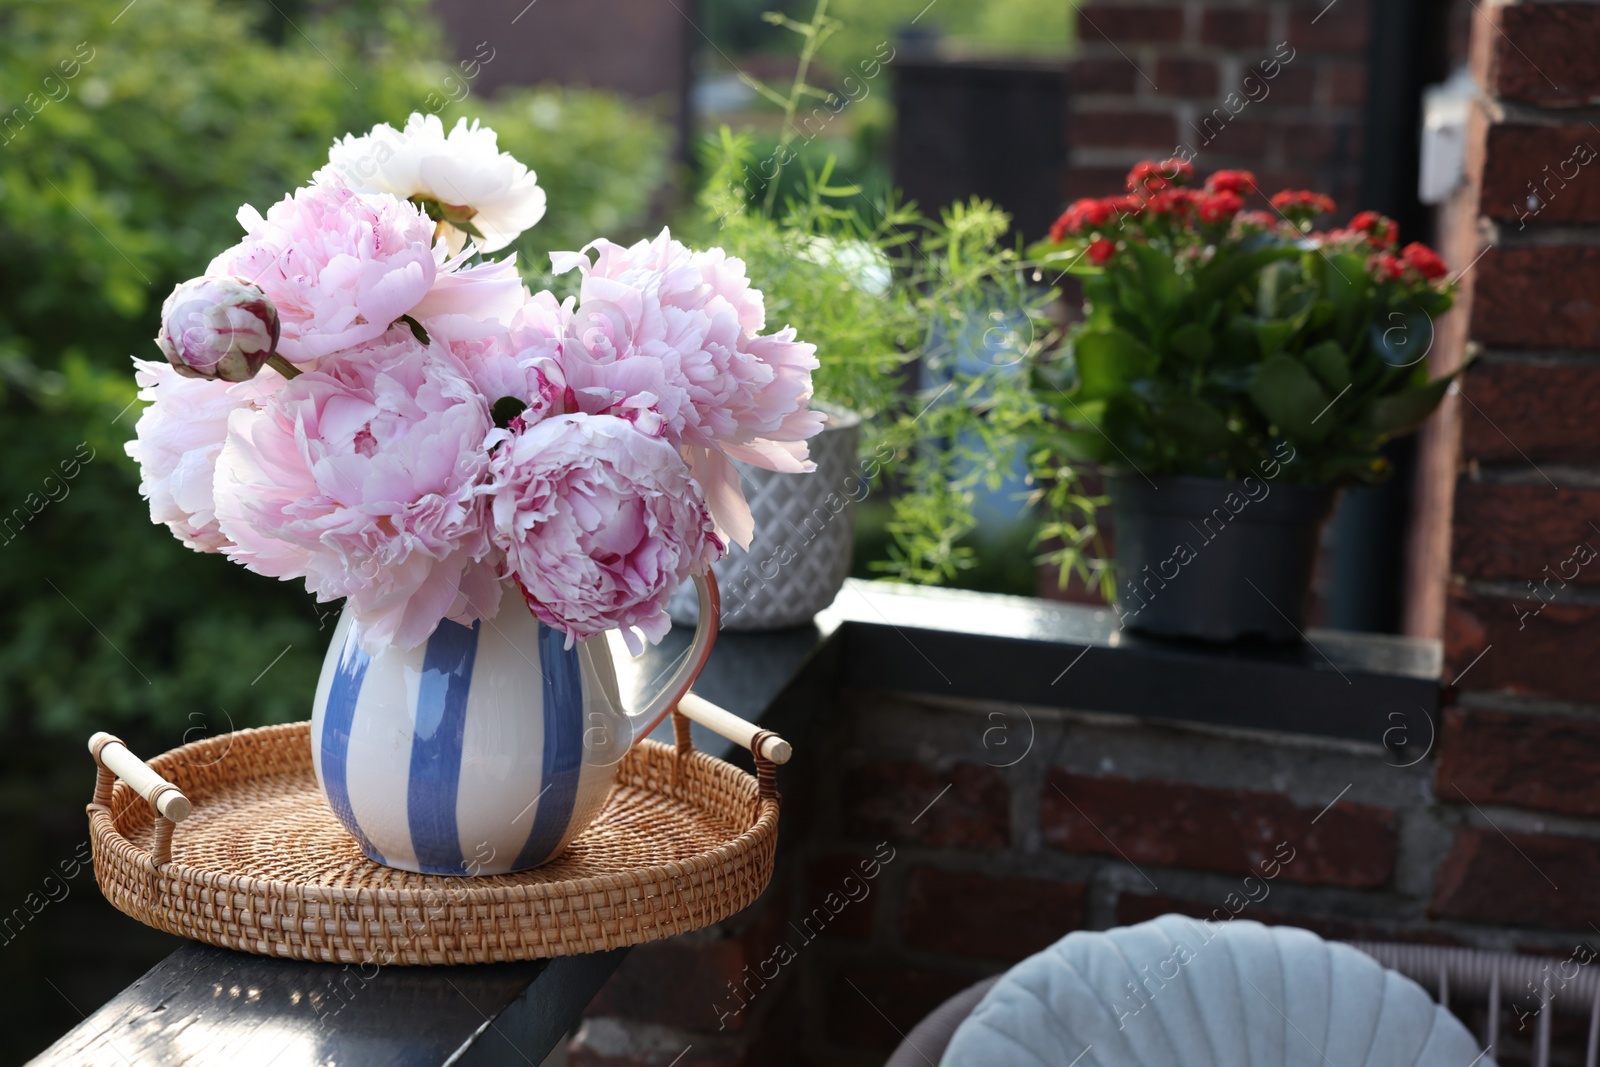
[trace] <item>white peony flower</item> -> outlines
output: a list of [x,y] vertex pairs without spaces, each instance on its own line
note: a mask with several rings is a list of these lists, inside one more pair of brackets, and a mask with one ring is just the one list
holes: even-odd
[[469,236],[476,237],[480,252],[496,252],[545,215],[546,197],[529,168],[498,148],[496,132],[462,118],[447,136],[438,116],[413,113],[401,132],[383,123],[364,136],[349,135],[333,144],[327,165],[313,176],[318,185],[338,180],[358,192],[383,192],[419,203],[438,224],[453,254],[461,250]]

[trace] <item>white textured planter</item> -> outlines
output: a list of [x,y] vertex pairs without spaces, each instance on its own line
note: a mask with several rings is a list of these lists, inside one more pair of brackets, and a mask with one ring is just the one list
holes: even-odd
[[[714,566],[722,597],[722,629],[730,631],[766,631],[804,624],[834,600],[850,570],[854,536],[854,506],[869,490],[857,459],[861,420],[853,413],[830,410],[826,428],[808,443],[817,470],[808,474],[782,474],[735,462],[755,520],[755,535],[748,553],[733,545],[728,556]],[[699,620],[694,586],[685,583],[669,602],[669,614],[679,624],[693,624]]]

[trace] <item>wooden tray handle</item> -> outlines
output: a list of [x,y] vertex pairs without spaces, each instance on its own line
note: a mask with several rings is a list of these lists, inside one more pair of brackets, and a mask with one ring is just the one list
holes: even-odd
[[88,748],[97,765],[97,777],[93,804],[109,810],[115,779],[120,778],[149,802],[155,811],[153,860],[158,867],[170,862],[172,833],[175,825],[191,813],[192,805],[177,787],[160,776],[150,766],[133,754],[119,738],[104,732],[97,732],[90,739]]
[[696,722],[740,746],[750,750],[754,758],[761,797],[775,799],[779,798],[775,786],[776,765],[786,763],[793,757],[792,746],[776,733],[761,728],[711,703],[690,691],[677,704],[673,720],[677,747],[680,753],[689,751],[691,747],[689,728],[690,721]]

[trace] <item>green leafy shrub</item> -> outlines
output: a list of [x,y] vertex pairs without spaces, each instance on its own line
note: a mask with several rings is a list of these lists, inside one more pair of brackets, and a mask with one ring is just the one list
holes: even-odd
[[1075,13],[1072,6],[1056,0],[982,0],[970,3],[930,3],[926,0],[832,0],[831,12],[843,25],[833,45],[824,55],[831,61],[847,64],[855,58],[871,54],[881,41],[892,41],[904,28],[933,30],[980,49],[1019,53],[1064,53],[1074,40]]
[[218,557],[188,553],[151,522],[123,447],[138,416],[129,357],[153,358],[157,308],[174,283],[196,274],[241,232],[234,215],[243,202],[263,208],[309,178],[335,136],[437,107],[448,124],[458,115],[483,116],[547,188],[550,212],[518,246],[528,267],[540,269],[543,251],[601,235],[631,236],[666,170],[667,135],[660,123],[601,93],[522,89],[488,102],[475,95],[447,103],[461,70],[443,60],[441,37],[422,0],[337,6],[321,19],[298,14],[278,45],[261,35],[258,9],[206,0],[142,0],[128,7],[12,0],[0,10],[0,451],[0,603],[0,721],[24,717],[45,730],[80,733],[123,721],[152,725],[173,744],[198,725],[213,730],[306,716],[332,617],[296,585],[267,583]]
[[[1045,421],[1027,371],[1052,336],[1043,310],[1053,294],[1030,280],[1032,267],[1008,241],[1009,215],[982,199],[951,205],[932,218],[913,205],[840,177],[834,158],[807,155],[801,127],[788,120],[777,143],[725,130],[706,146],[707,178],[700,197],[706,223],[695,240],[717,244],[747,261],[750,275],[765,292],[768,326],[792,325],[817,348],[820,367],[814,376],[817,398],[863,415],[863,455],[892,450],[895,460],[881,468],[876,484],[888,500],[883,558],[870,561],[871,570],[907,581],[945,583],[978,566],[979,489],[997,490],[1025,456]],[[771,12],[766,18],[798,39],[801,58],[787,91],[750,81],[763,97],[791,118],[820,101],[838,106],[841,99],[806,82],[810,61],[844,25],[828,15],[829,0],[817,0],[807,23]]]
[[1031,268],[1006,240],[1010,217],[985,201],[956,204],[930,219],[912,205],[870,198],[857,186],[834,184],[831,166],[803,175],[801,195],[786,200],[775,215],[766,214],[746,193],[758,174],[751,142],[725,131],[708,148],[709,177],[701,199],[709,226],[698,237],[746,260],[750,274],[765,292],[768,326],[792,325],[818,349],[816,398],[863,415],[863,455],[888,447],[897,458],[879,473],[880,488],[894,490],[887,522],[887,558],[874,561],[873,570],[912,582],[947,582],[975,565],[978,489],[996,489],[1045,423],[1027,371],[1050,334],[1043,310],[1050,293],[1028,281]]

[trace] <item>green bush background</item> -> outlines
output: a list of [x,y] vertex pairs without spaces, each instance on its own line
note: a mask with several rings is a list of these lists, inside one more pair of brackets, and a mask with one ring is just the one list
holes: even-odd
[[550,212],[516,247],[524,263],[537,270],[548,250],[637,233],[668,170],[669,132],[641,110],[601,93],[521,89],[487,101],[478,92],[448,104],[463,82],[422,2],[353,3],[322,19],[298,12],[291,26],[268,5],[222,4],[207,0],[139,0],[131,6],[7,0],[0,14],[0,457],[0,570],[0,728],[61,735],[127,724],[176,744],[184,734],[305,717],[332,620],[296,583],[272,583],[216,557],[189,552],[151,522],[123,447],[138,416],[129,357],[153,358],[157,311],[166,293],[241,235],[234,214],[243,202],[263,209],[309,178],[335,136],[439,106],[447,127],[460,115],[481,117],[499,131],[502,145],[533,168],[549,195]]

